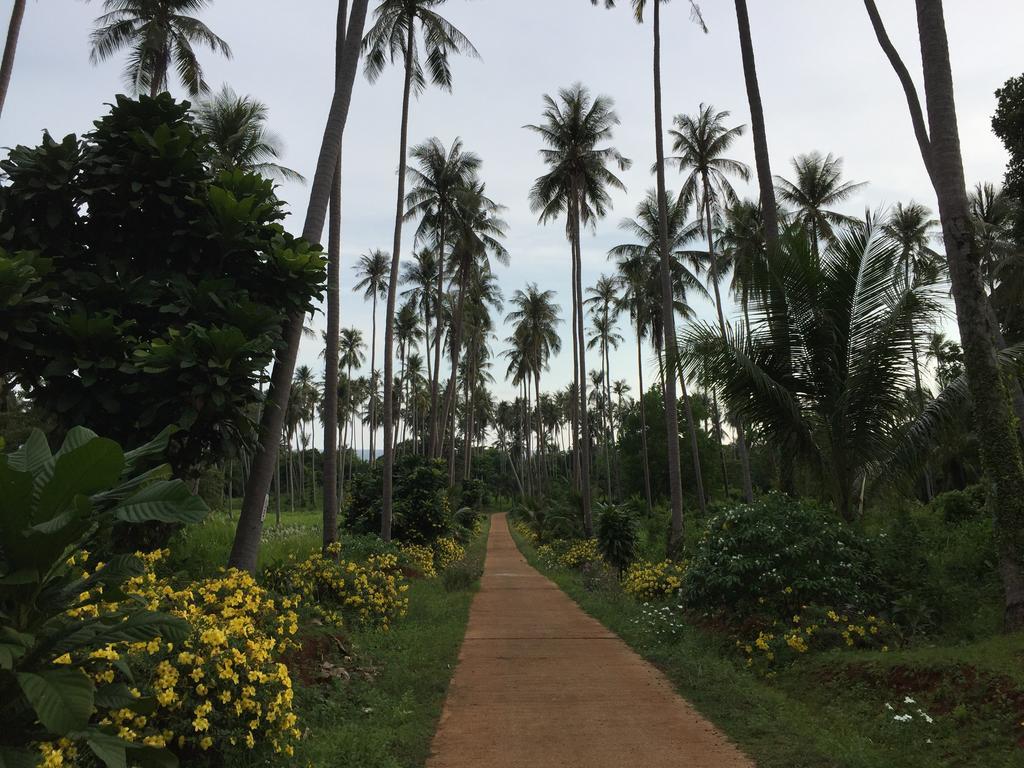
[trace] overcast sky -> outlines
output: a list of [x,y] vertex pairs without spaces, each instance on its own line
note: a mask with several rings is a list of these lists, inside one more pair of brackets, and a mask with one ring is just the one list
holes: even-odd
[[[614,195],[614,212],[583,240],[584,285],[611,269],[606,250],[624,240],[616,226],[653,184],[649,171],[653,158],[650,26],[634,24],[626,0],[610,12],[582,0],[450,0],[441,10],[477,46],[482,58],[454,60],[454,93],[429,90],[411,106],[410,142],[436,135],[447,146],[456,135],[483,158],[482,175],[492,198],[508,207],[510,268],[496,267],[506,297],[531,280],[557,291],[566,324],[566,344],[541,386],[563,386],[571,377],[571,347],[568,342],[570,263],[562,224],[538,225],[526,202],[532,180],[543,172],[536,136],[521,127],[539,120],[541,95],[578,81],[614,99],[621,122],[613,142],[634,164],[622,177],[628,191]],[[773,170],[787,177],[792,156],[814,150],[842,155],[847,179],[871,182],[846,208],[850,213],[912,199],[935,207],[898,83],[880,51],[860,0],[748,0]],[[233,60],[202,56],[209,83],[256,96],[269,106],[272,128],[285,139],[285,164],[311,177],[332,89],[335,3],[331,0],[215,0],[201,18],[233,47]],[[89,63],[87,38],[102,4],[77,0],[32,0],[27,10],[10,92],[0,126],[0,146],[37,143],[44,128],[57,136],[86,130],[122,86],[122,58],[94,67]],[[370,330],[369,306],[351,292],[353,262],[369,248],[391,249],[401,100],[400,72],[392,68],[373,86],[358,76],[344,144],[343,324]],[[990,126],[996,87],[1024,70],[1020,33],[1024,26],[1024,4],[1018,0],[949,0],[945,3],[967,180],[1001,180],[1006,157]],[[732,0],[702,0],[707,36],[689,21],[688,3],[678,0],[663,11],[663,82],[666,116],[695,112],[702,101],[732,112],[733,124],[749,122]],[[878,0],[891,35],[918,81],[920,68],[912,0]],[[288,227],[300,230],[308,189],[287,183],[279,191],[293,211]],[[635,384],[635,347],[628,343],[612,356],[612,376]],[[497,360],[495,392],[500,399],[514,395]],[[735,147],[734,158],[753,164],[749,132]],[[306,341],[299,360],[316,367],[319,342]],[[413,226],[406,226],[402,257],[411,253]],[[500,326],[495,351],[503,350],[507,330]],[[739,184],[741,194],[756,196],[755,185]],[[1,0],[4,24],[13,2]],[[679,176],[672,170],[668,187],[678,186]]]

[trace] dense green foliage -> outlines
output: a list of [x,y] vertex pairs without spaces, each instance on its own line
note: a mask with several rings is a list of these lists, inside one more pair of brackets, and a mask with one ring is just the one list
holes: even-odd
[[[446,468],[443,460],[431,460],[415,454],[405,454],[397,460],[395,468],[393,535],[396,539],[413,543],[431,543],[439,537],[447,535],[452,529],[452,512],[448,497]],[[376,532],[380,527],[382,466],[377,462],[365,472],[354,477],[346,502],[348,526],[356,533]]]
[[791,501],[779,494],[769,494],[748,505],[740,505],[710,517],[695,548],[688,555],[685,595],[689,606],[706,611],[728,611],[731,615],[746,616],[766,613],[775,616],[784,616],[805,604],[870,606],[877,596],[877,584],[866,543],[832,515],[809,503]]
[[636,523],[626,505],[598,505],[597,530],[597,538],[600,551],[605,560],[621,574],[636,559],[639,537]]
[[80,139],[72,135],[58,142],[46,134],[40,147],[16,147],[0,165],[9,182],[0,189],[0,299],[9,319],[0,331],[0,366],[55,423],[59,433],[79,423],[102,423],[110,436],[128,443],[169,423],[182,427],[172,438],[171,461],[177,471],[190,474],[205,463],[234,452],[252,439],[259,379],[281,341],[281,318],[310,309],[324,277],[321,253],[283,230],[284,210],[269,181],[243,171],[213,173],[207,145],[191,120],[188,104],[164,94],[156,98],[117,98],[116,106]]
[[[168,445],[169,431],[136,450],[125,452],[116,443],[77,426],[69,432],[58,452],[52,454],[42,433],[35,430],[19,449],[0,458],[0,692],[6,725],[0,737],[0,764],[32,765],[39,746],[70,736],[85,743],[102,763],[112,768],[125,765],[126,749],[134,763],[166,766],[170,757],[158,749],[120,739],[116,729],[102,723],[98,710],[127,709],[141,716],[150,711],[151,700],[133,697],[124,684],[96,675],[107,664],[109,649],[123,643],[159,641],[178,644],[190,630],[184,621],[150,609],[145,601],[123,594],[123,582],[142,573],[142,563],[133,555],[109,555],[111,531],[115,523],[166,522],[196,522],[206,516],[206,507],[178,480],[169,480],[169,466],[159,462]],[[86,572],[87,550],[105,551],[108,555],[90,562]]]
[[[1024,74],[1007,80],[995,93],[997,101],[996,111],[992,119],[992,130],[1001,140],[1010,157],[1004,177],[1004,191],[1015,200],[1024,200]],[[1015,216],[1015,233],[1018,240],[1024,240],[1024,206],[1018,204]]]

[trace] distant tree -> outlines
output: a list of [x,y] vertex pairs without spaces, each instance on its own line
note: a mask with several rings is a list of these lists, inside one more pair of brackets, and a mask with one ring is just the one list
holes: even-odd
[[992,120],[993,131],[1002,142],[1009,156],[1009,160],[1004,177],[1004,189],[1017,203],[1015,214],[1015,238],[1024,244],[1024,74],[1007,80],[1002,87],[996,90],[997,108]]
[[[375,387],[378,376],[376,365],[377,307],[378,298],[387,298],[388,292],[389,276],[391,268],[391,258],[389,254],[379,249],[373,249],[360,258],[353,268],[358,279],[352,291],[362,292],[364,300],[370,300],[372,304],[371,361],[370,381]],[[370,463],[375,463],[375,432],[370,433]],[[375,420],[371,412],[371,423]]]
[[190,97],[206,93],[210,90],[203,76],[203,71],[194,46],[201,45],[228,58],[232,55],[229,45],[199,20],[186,14],[198,11],[209,4],[210,0],[104,0],[105,13],[95,20],[96,28],[91,35],[91,60],[94,64],[105,61],[123,50],[129,51],[124,71],[125,82],[133,93],[149,93],[152,97],[169,88],[169,72],[173,66]]

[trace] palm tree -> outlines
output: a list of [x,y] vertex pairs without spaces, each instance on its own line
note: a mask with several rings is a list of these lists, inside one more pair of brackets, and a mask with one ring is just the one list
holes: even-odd
[[[663,349],[663,315],[659,293],[662,270],[659,203],[657,191],[650,191],[637,207],[635,218],[624,219],[618,227],[634,236],[634,242],[614,246],[607,255],[617,260],[619,276],[624,291],[616,311],[629,311],[636,331],[642,445],[645,471],[645,490],[650,501],[646,437],[646,417],[643,402],[642,339],[649,333],[655,349]],[[694,271],[701,265],[685,247],[699,230],[700,222],[689,224],[687,199],[665,190],[672,201],[668,210],[667,229],[674,298],[673,316],[691,314],[685,300],[687,290],[694,290],[704,297],[710,295]],[[680,381],[690,442],[696,494],[700,511],[704,514],[706,506],[696,426],[693,416],[691,399],[684,378],[681,374]],[[668,390],[669,384],[663,375],[663,391]]]
[[[817,256],[805,233],[799,230],[784,233],[770,269],[775,290],[767,300],[754,302],[751,332],[722,333],[707,323],[693,327],[684,340],[683,363],[702,380],[713,383],[734,413],[759,426],[768,441],[783,451],[805,456],[810,466],[822,470],[839,513],[849,521],[856,513],[851,501],[854,485],[891,452],[895,438],[902,434],[898,417],[905,409],[904,392],[912,381],[910,321],[923,324],[938,314],[939,306],[933,283],[908,284],[898,277],[899,247],[875,229],[850,228]],[[786,312],[768,311],[769,302],[785,303]],[[779,316],[787,319],[788,327],[780,327]]]
[[[669,131],[673,139],[673,151],[682,154],[668,159],[675,161],[681,171],[688,172],[679,195],[684,199],[696,201],[702,215],[704,231],[707,238],[709,263],[708,276],[713,288],[719,325],[722,336],[727,334],[719,286],[722,276],[714,236],[714,220],[735,201],[736,196],[729,180],[731,174],[745,180],[749,179],[749,169],[742,163],[722,156],[742,134],[744,126],[727,128],[722,124],[730,116],[728,111],[716,112],[712,106],[701,104],[697,116],[677,115],[674,120],[675,128]],[[754,500],[744,426],[739,420],[736,425],[736,442],[742,468],[744,496],[748,503]],[[718,440],[721,447],[721,432]]]
[[[354,425],[353,414],[354,398],[352,373],[353,369],[359,368],[365,363],[365,344],[362,337],[362,332],[356,328],[346,328],[340,330],[339,339],[339,367],[347,369],[345,379],[348,383],[346,394],[346,400],[342,409],[348,416],[343,428],[342,442],[346,447],[346,453],[351,449],[347,441],[352,439],[349,435],[351,425],[351,433],[354,437]],[[344,453],[343,455],[341,485],[344,489],[345,474],[344,469]]]
[[761,205],[753,201],[738,201],[725,211],[724,221],[717,237],[717,244],[721,250],[723,270],[731,268],[732,272],[730,291],[737,298],[744,317],[744,329],[749,331],[750,324],[748,311],[752,296],[766,290],[768,257],[768,248],[766,224]]
[[486,384],[494,380],[488,370],[491,366],[491,355],[488,342],[492,335],[493,327],[491,311],[500,312],[503,308],[502,295],[495,276],[492,270],[480,268],[489,265],[478,263],[471,272],[470,282],[466,290],[466,304],[464,312],[466,359],[464,382],[466,395],[465,407],[467,412],[465,436],[463,478],[471,477],[472,461],[472,442],[478,430],[484,426],[489,414],[482,403],[490,396],[485,396]]
[[26,7],[26,0],[14,0],[11,17],[9,23],[2,59],[0,63],[0,113],[1,115],[9,88],[12,75],[17,46],[20,34],[20,30]]
[[580,229],[585,224],[592,225],[606,214],[611,204],[609,189],[624,189],[624,185],[607,166],[612,162],[624,171],[630,164],[615,148],[598,146],[612,137],[613,129],[619,122],[611,100],[603,95],[592,98],[584,86],[577,84],[559,91],[558,101],[548,95],[544,96],[543,124],[525,126],[539,134],[546,147],[540,152],[550,171],[535,181],[530,193],[531,208],[540,214],[541,223],[565,214],[573,267],[573,314],[575,325],[573,336],[577,362],[574,368],[579,400],[580,448],[580,482],[585,532],[589,537],[593,532],[590,479],[590,434],[586,403],[586,365],[583,326]]
[[267,130],[268,111],[266,105],[251,96],[239,96],[225,84],[219,92],[200,101],[194,111],[197,127],[208,141],[213,154],[214,170],[228,170],[238,168],[257,173],[274,179],[304,182],[304,177],[299,173],[276,162],[283,153],[283,143],[277,135]]
[[507,224],[497,216],[503,209],[484,194],[483,182],[472,181],[459,195],[457,220],[459,224],[453,248],[453,282],[457,285],[449,344],[452,360],[450,376],[441,424],[448,424],[449,417],[453,418],[449,429],[451,433],[449,472],[450,484],[454,485],[455,447],[455,412],[456,376],[463,344],[463,321],[468,290],[475,280],[475,275],[490,273],[490,256],[506,266],[509,262],[509,255],[499,239],[505,236]]
[[776,176],[776,193],[780,201],[795,208],[793,215],[810,233],[813,252],[818,254],[820,240],[830,241],[833,236],[833,227],[853,223],[853,218],[830,209],[831,207],[846,200],[857,190],[866,184],[842,181],[842,158],[828,154],[824,156],[817,152],[795,156],[792,162],[796,180],[792,182]]
[[[295,410],[299,417],[300,443],[300,466],[304,468],[305,449],[308,443],[308,437],[305,430],[307,420],[311,425],[315,417],[315,407],[317,399],[317,390],[314,373],[309,366],[303,365],[296,369],[294,381],[295,390],[294,394],[296,405]],[[315,474],[311,478],[312,495],[315,503]],[[304,488],[300,496],[304,497]]]
[[1009,631],[1024,627],[1024,459],[1015,429],[1013,410],[1000,372],[996,344],[991,333],[988,300],[977,274],[979,246],[972,230],[955,105],[949,49],[941,0],[916,0],[917,15],[927,112],[927,124],[912,78],[886,32],[873,0],[864,1],[880,44],[903,87],[924,164],[936,193],[950,277],[983,463],[992,491],[989,504],[994,513],[994,524],[1005,597],[1004,624]]
[[104,0],[105,13],[95,20],[97,27],[91,35],[91,61],[95,64],[105,61],[122,50],[128,49],[128,60],[124,72],[125,82],[133,92],[155,96],[169,87],[168,74],[173,65],[190,97],[210,92],[194,46],[201,45],[228,58],[232,55],[229,45],[198,19],[185,14],[197,12],[209,4],[209,0]]
[[[667,356],[668,369],[674,372],[677,368],[677,345],[675,323],[675,299],[673,284],[668,223],[669,219],[669,205],[666,191],[664,137],[662,109],[661,60],[661,2],[655,0],[652,4],[654,123],[656,159],[655,165],[658,212],[659,253],[661,261],[661,298],[663,347]],[[679,435],[675,379],[673,375],[667,377],[664,393],[666,417],[668,470],[670,491],[671,527],[669,546],[673,553],[681,543],[683,534],[682,489],[678,439]],[[689,0],[692,20],[706,33],[707,29],[698,5],[693,0]],[[637,23],[642,23],[647,0],[632,0],[634,16]],[[616,0],[605,0],[605,8],[613,7]],[[599,0],[591,0],[596,5]]]
[[[404,263],[401,284],[410,286],[401,294],[407,301],[417,307],[421,313],[423,322],[423,335],[427,354],[425,356],[428,384],[433,378],[430,352],[432,345],[430,333],[431,321],[436,313],[437,299],[434,289],[439,273],[439,265],[434,251],[426,249],[414,253],[412,261]],[[442,334],[436,333],[437,338]]]
[[770,164],[763,107],[758,80],[746,0],[735,0],[736,10],[745,83],[751,117],[751,130],[754,148],[755,164],[759,186],[761,208],[764,212],[764,225],[765,239],[769,250],[774,249],[779,234],[778,211]]
[[[542,371],[548,370],[550,357],[561,350],[561,341],[556,329],[561,322],[559,306],[554,303],[555,292],[551,290],[540,291],[536,283],[529,283],[525,290],[516,290],[510,300],[514,309],[507,314],[505,321],[513,324],[513,335],[508,340],[520,351],[523,369],[533,377],[536,401],[538,405],[536,416],[537,443],[541,464],[544,460],[544,432],[541,412],[539,407],[540,397],[540,380]],[[538,471],[538,491],[542,492],[542,482]]]
[[[406,219],[421,217],[416,236],[417,241],[433,240],[437,263],[434,300],[440,306],[444,290],[443,279],[447,271],[445,252],[457,223],[459,197],[475,179],[482,161],[475,153],[464,151],[461,139],[456,138],[448,151],[437,138],[432,138],[411,148],[410,155],[417,165],[407,171],[412,188],[406,198]],[[431,381],[431,455],[440,455],[439,428],[442,422],[439,409],[439,390],[442,329],[442,316],[438,314],[434,342],[434,377]]]
[[[338,0],[336,58],[338,62],[334,90],[321,143],[302,230],[302,239],[313,244],[321,239],[329,205],[334,199],[332,223],[331,252],[336,264],[340,251],[340,167],[342,142],[360,57],[362,33],[367,15],[368,0],[352,0],[350,12],[348,0]],[[263,506],[278,467],[278,455],[294,371],[303,334],[305,315],[304,308],[286,318],[283,329],[283,343],[276,354],[266,399],[270,407],[263,408],[260,420],[259,441],[245,485],[245,494],[228,562],[229,566],[255,572],[261,540]],[[328,269],[332,277],[337,278],[337,269]],[[329,296],[337,292],[329,285]]]
[[[593,336],[588,340],[587,349],[593,349],[596,345],[600,349],[604,379],[602,386],[609,409],[611,401],[610,349],[617,349],[623,340],[621,335],[615,330],[615,315],[613,311],[618,301],[619,282],[613,278],[602,275],[594,286],[586,288],[590,296],[583,304],[589,305],[592,316]],[[610,448],[606,442],[605,449],[608,495],[612,499],[612,481],[611,456],[615,454],[615,436],[614,425],[609,418],[609,428]]]
[[[449,58],[453,53],[478,54],[468,38],[433,10],[445,0],[382,0],[375,10],[376,20],[364,39],[367,78],[374,83],[390,60],[393,64],[400,55],[403,61],[404,75],[398,177],[398,186],[393,245],[386,315],[384,361],[384,455],[381,536],[386,542],[391,539],[393,451],[391,447],[393,427],[392,412],[393,390],[393,321],[395,312],[405,199],[405,187],[407,164],[407,145],[410,96],[414,86],[418,94],[426,87],[427,78],[443,90],[450,90],[452,82]],[[416,35],[417,25],[420,29],[425,56],[421,56]],[[421,64],[426,61],[426,72]]]
[[[395,322],[395,333],[398,346],[401,369],[399,380],[402,384],[399,388],[398,405],[398,410],[401,414],[402,403],[407,401],[407,395],[404,391],[407,380],[406,373],[406,362],[409,355],[413,353],[419,341],[423,336],[423,332],[419,325],[419,320],[415,301],[407,300],[398,311]],[[398,439],[398,429],[395,428],[395,442],[397,447]],[[403,434],[408,420],[403,418]]]
[[[353,287],[354,292],[363,292],[363,299],[372,301],[371,363],[370,380],[375,386],[378,378],[376,366],[376,348],[377,304],[378,298],[385,298],[388,294],[388,278],[391,266],[391,258],[389,254],[379,249],[373,249],[361,257],[353,267],[358,280]],[[370,464],[375,461],[375,432],[370,433]],[[371,424],[375,420],[371,413]]]
[[969,194],[970,213],[975,227],[981,253],[981,262],[983,277],[990,296],[994,294],[1002,272],[1017,251],[1013,237],[1014,217],[1014,207],[1008,195],[990,182],[976,184]]

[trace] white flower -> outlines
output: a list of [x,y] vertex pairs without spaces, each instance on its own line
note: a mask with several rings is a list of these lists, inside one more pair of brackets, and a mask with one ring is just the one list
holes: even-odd
[[907,704],[914,704],[917,702],[912,698],[908,696],[904,698],[904,703]]
[[893,707],[889,702],[885,703],[885,707],[887,710],[892,711],[895,709]]
[[908,714],[897,714],[899,715],[894,715],[893,720],[897,722],[909,722],[913,719],[912,715]]

